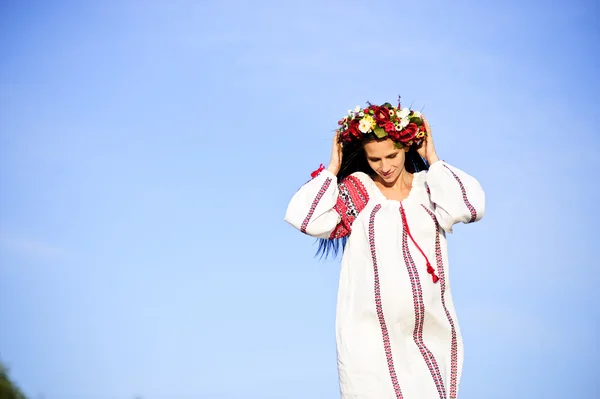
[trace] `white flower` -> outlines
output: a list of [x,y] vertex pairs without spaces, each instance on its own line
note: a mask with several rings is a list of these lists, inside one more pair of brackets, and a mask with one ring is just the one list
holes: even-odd
[[348,109],[348,114],[351,115],[353,114],[353,111],[350,109]]
[[421,118],[422,114],[421,113],[417,111],[413,111],[413,116],[416,117]]
[[362,119],[359,123],[359,130],[364,134],[370,132],[371,128],[371,123],[370,121],[366,119]]
[[355,108],[354,112],[356,113],[360,112],[361,109],[359,105],[358,104]]
[[360,111],[359,114],[360,117],[364,117],[364,112],[362,111]]
[[407,117],[403,117],[401,120],[400,124],[402,128],[405,128],[410,122],[409,118]]
[[398,116],[399,118],[403,119],[407,117],[409,115],[410,111],[408,108],[403,108],[403,109],[399,111]]
[[392,116],[394,116],[395,111],[392,109],[389,110],[389,115]]

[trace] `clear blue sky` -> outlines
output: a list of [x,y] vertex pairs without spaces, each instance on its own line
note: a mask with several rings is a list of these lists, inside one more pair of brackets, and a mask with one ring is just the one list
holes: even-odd
[[198,399],[322,399],[338,397],[334,328],[338,262],[314,260],[315,243],[282,221],[289,198],[319,164],[328,162],[332,130],[348,108],[367,102],[395,101],[398,94],[429,117],[441,158],[479,178],[487,193],[486,217],[477,224],[457,227],[450,239],[453,292],[467,349],[460,399],[597,398],[600,322],[597,257],[600,192],[599,5],[592,1],[374,1],[113,1],[2,1],[0,9],[0,356],[11,368],[11,374],[29,395],[49,399]]

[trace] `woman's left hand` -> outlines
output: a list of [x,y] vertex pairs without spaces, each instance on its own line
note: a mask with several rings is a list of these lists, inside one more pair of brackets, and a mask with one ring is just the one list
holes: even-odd
[[431,133],[431,128],[428,122],[424,116],[421,117],[425,126],[427,135],[424,140],[423,144],[421,146],[417,151],[421,157],[427,160],[428,164],[431,165],[438,161],[439,159],[436,152],[433,139]]

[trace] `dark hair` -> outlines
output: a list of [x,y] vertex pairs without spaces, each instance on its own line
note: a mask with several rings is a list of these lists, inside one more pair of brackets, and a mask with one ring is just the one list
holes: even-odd
[[[340,182],[345,178],[356,172],[363,172],[372,177],[376,174],[368,163],[364,148],[364,144],[373,140],[380,140],[373,134],[369,134],[361,141],[345,143],[342,150],[342,162],[337,177],[337,181]],[[332,254],[335,258],[339,252],[343,252],[348,236],[336,239],[318,239],[319,245],[316,256],[327,257]],[[429,165],[417,152],[418,147],[414,145],[406,152],[404,165],[407,172],[414,173],[429,169]]]

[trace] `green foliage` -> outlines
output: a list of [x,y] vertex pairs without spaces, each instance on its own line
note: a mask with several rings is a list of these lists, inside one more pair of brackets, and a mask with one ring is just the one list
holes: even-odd
[[28,399],[25,395],[20,389],[9,377],[9,373],[7,368],[0,361],[0,399]]
[[409,120],[411,123],[415,123],[417,126],[421,126],[423,123],[423,122],[422,118],[414,116],[409,118],[411,119]]
[[379,138],[383,138],[387,136],[387,134],[384,129],[378,126],[374,128],[374,132],[377,137]]

